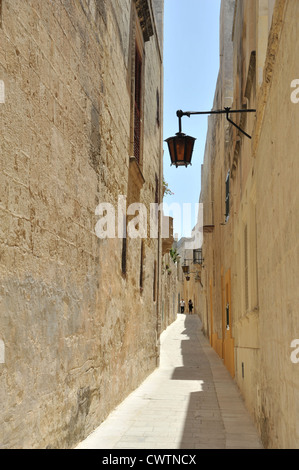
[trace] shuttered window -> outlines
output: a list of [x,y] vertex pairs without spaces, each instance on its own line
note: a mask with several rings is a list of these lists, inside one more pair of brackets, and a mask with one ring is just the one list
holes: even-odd
[[159,91],[157,88],[156,97],[157,106],[156,121],[158,126],[160,126],[160,98]]
[[141,149],[141,122],[142,118],[141,114],[142,110],[142,61],[141,56],[136,45],[135,58],[135,95],[134,118],[134,155],[138,163],[140,163]]
[[226,329],[229,330],[230,328],[230,313],[229,302],[226,306]]
[[125,277],[127,270],[127,239],[125,238],[123,238],[122,243],[122,273]]
[[122,247],[121,264],[121,268],[123,276],[126,276],[127,270],[127,232],[126,234],[127,226],[127,220],[126,216],[124,216],[123,221],[123,228],[124,234],[123,232]]

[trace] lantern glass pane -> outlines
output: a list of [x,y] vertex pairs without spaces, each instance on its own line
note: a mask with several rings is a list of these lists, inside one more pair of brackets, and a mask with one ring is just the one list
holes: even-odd
[[174,139],[176,138],[169,138],[167,141],[170,155],[172,163],[173,165],[175,162],[175,156],[174,143]]
[[191,137],[188,136],[186,139],[186,146],[185,157],[186,163],[190,164],[191,162],[194,145],[195,139]]
[[183,137],[177,137],[176,140],[176,146],[177,158],[177,162],[180,166],[180,164],[184,164],[185,160],[185,138]]

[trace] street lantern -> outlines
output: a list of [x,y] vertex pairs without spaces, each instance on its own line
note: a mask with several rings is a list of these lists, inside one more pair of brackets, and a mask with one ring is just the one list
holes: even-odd
[[177,167],[182,166],[188,167],[191,163],[192,156],[194,147],[194,144],[196,139],[190,136],[188,136],[182,133],[177,133],[176,135],[167,139],[166,142],[167,142],[171,160],[171,164]]
[[227,120],[241,132],[250,139],[252,137],[243,130],[234,122],[229,117],[230,113],[243,113],[256,112],[256,109],[250,109],[232,110],[228,107],[225,107],[224,110],[201,111],[191,112],[192,111],[184,112],[181,110],[177,110],[177,116],[179,120],[179,131],[176,135],[165,140],[167,142],[171,160],[171,164],[177,167],[182,166],[188,167],[191,163],[192,156],[196,139],[183,133],[182,130],[182,125],[181,121],[183,116],[187,116],[190,118],[191,115],[218,114],[225,114]]
[[181,110],[177,110],[177,116],[179,120],[179,131],[176,135],[165,140],[167,142],[172,165],[174,165],[178,168],[179,166],[183,166],[188,167],[191,163],[194,145],[196,139],[183,133],[182,130],[182,124],[181,120],[184,114]]

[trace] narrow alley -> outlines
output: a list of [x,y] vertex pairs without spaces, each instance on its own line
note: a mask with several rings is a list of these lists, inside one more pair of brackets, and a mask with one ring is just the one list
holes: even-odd
[[161,336],[161,356],[160,367],[135,391],[109,415],[108,419],[85,440],[78,445],[76,449],[259,449],[263,448],[252,420],[247,411],[237,387],[222,362],[201,331],[201,322],[197,315],[179,315],[177,319]]
[[297,53],[299,42],[299,0],[60,0],[0,1],[0,449],[74,449],[135,450],[169,449],[178,455],[189,449],[228,449],[299,449],[299,292],[297,282],[299,275],[299,161],[299,75]]

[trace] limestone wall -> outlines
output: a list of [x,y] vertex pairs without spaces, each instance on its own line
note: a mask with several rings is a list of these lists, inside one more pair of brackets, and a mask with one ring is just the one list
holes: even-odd
[[[157,341],[160,310],[160,296],[153,302],[153,282],[160,283],[161,251],[158,240],[145,239],[142,251],[140,239],[127,241],[127,275],[122,274],[123,241],[119,238],[102,240],[95,235],[95,227],[99,217],[95,215],[95,208],[102,202],[109,202],[116,208],[119,195],[128,195],[131,124],[132,62],[132,39],[136,22],[135,3],[129,0],[113,1],[80,0],[28,1],[8,0],[2,3],[2,20],[0,30],[0,78],[5,86],[5,102],[0,105],[0,215],[0,338],[5,350],[0,365],[0,448],[71,448],[104,420],[109,412],[155,368],[158,358]],[[157,193],[161,198],[161,118],[162,108],[157,109],[157,94],[162,104],[161,43],[157,40],[154,27],[153,34],[144,44],[144,93],[143,184],[139,198],[148,208]],[[152,25],[155,25],[155,11],[150,9]],[[139,2],[142,7],[150,8],[150,2]],[[131,189],[137,183],[130,179]],[[154,263],[158,265],[154,277]]]
[[[299,104],[291,101],[291,81],[299,78],[296,48],[298,44],[299,30],[298,21],[299,3],[291,0],[283,4],[277,3],[274,13],[274,24],[270,33],[269,44],[264,80],[270,82],[261,130],[259,136],[256,157],[256,197],[258,202],[256,215],[258,236],[257,241],[258,262],[260,335],[261,359],[260,387],[258,391],[259,423],[265,444],[272,448],[298,448],[299,442],[298,422],[299,418],[298,404],[299,394],[299,364],[291,361],[291,342],[299,336],[298,305],[298,293],[297,280],[299,268],[298,220],[299,202],[298,182],[299,178],[298,149]],[[270,52],[272,47],[275,47],[275,59]]]
[[[225,107],[233,78],[231,107],[235,109],[256,109],[256,113],[233,117],[234,121],[253,138],[248,138],[220,117],[210,117],[203,171],[201,201],[204,205],[204,219],[208,225],[213,221],[213,231],[204,235],[203,255],[205,260],[203,273],[202,312],[204,331],[236,381],[258,428],[266,448],[298,448],[298,361],[291,357],[293,341],[298,337],[298,291],[296,284],[299,269],[298,250],[298,166],[297,162],[298,120],[298,92],[293,88],[297,83],[296,46],[298,42],[298,25],[299,3],[293,0],[265,0],[253,2],[231,2],[223,0],[221,21],[222,55],[214,105],[215,109]],[[225,218],[227,190],[226,182],[229,171],[229,216]],[[234,3],[232,35],[225,35],[232,19],[229,8]],[[225,59],[232,59],[231,78],[227,63],[223,66]]]

